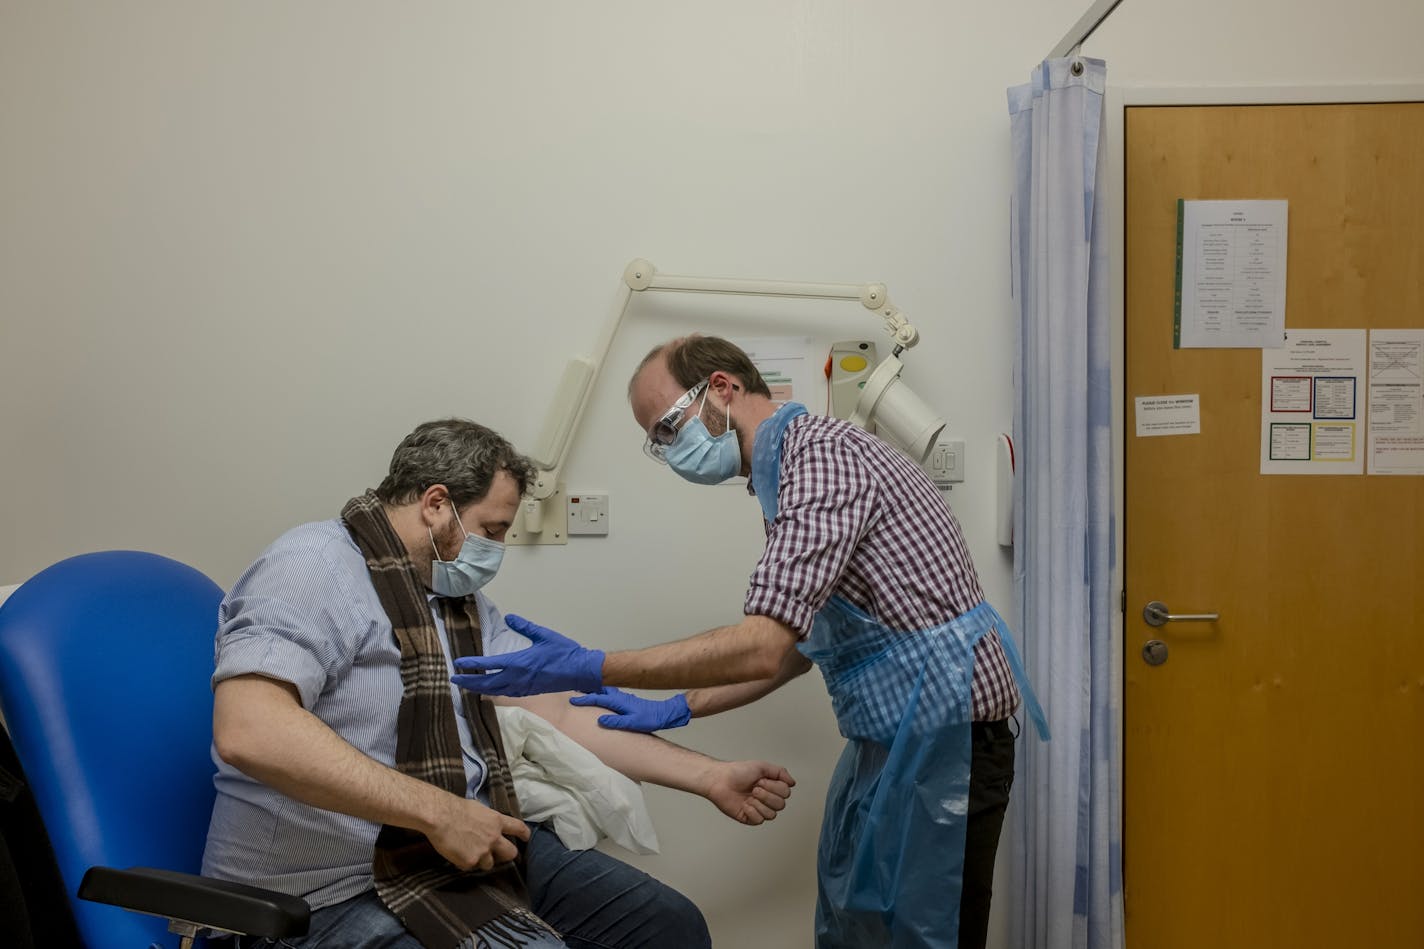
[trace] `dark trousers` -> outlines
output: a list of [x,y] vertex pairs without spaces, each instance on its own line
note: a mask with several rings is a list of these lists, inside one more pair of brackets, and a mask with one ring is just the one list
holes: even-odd
[[[532,909],[564,935],[562,940],[552,937],[529,943],[541,949],[710,949],[710,937],[701,912],[685,896],[637,869],[597,850],[569,851],[548,826],[531,824],[532,837],[526,850],[527,881]],[[236,941],[240,949],[422,949],[421,945],[381,903],[373,889],[343,902],[314,911],[309,936],[280,942],[243,937]],[[212,940],[208,949],[232,949],[234,942]],[[491,942],[477,935],[473,944],[480,949],[491,949]]]
[[974,722],[972,728],[972,750],[967,824],[959,925],[958,949],[984,949],[986,943],[996,854],[1014,775],[1014,734],[1008,719],[990,722]]

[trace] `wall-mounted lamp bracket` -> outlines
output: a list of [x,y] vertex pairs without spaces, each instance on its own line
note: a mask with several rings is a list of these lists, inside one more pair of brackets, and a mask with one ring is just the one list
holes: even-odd
[[566,368],[535,450],[530,454],[539,469],[506,540],[509,544],[566,544],[568,535],[561,520],[557,536],[548,527],[551,500],[560,489],[561,471],[602,366],[634,294],[652,290],[786,298],[855,300],[879,315],[894,344],[893,355],[881,364],[866,393],[851,420],[869,429],[879,411],[881,424],[904,422],[913,426],[914,436],[903,439],[912,456],[920,450],[924,430],[940,431],[945,423],[936,417],[909,419],[907,412],[929,413],[929,409],[898,381],[901,353],[918,343],[919,332],[889,299],[884,283],[845,284],[793,282],[662,274],[646,259],[636,258],[625,267],[619,303],[601,338],[596,357],[576,357]]

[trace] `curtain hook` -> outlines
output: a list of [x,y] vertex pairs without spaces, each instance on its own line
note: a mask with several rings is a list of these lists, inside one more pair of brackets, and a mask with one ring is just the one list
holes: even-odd
[[1081,58],[1081,42],[1070,50],[1069,55],[1073,60],[1070,66],[1070,73],[1075,77],[1083,75],[1084,67]]

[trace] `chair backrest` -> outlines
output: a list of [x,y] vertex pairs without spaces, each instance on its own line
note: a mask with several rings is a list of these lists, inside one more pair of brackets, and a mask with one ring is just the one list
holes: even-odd
[[146,866],[197,873],[214,798],[211,740],[213,641],[221,589],[196,569],[158,555],[133,551],[108,551],[74,557],[51,566],[20,586],[0,607],[0,705],[53,846],[82,938],[88,947],[143,947],[165,941],[166,922],[79,900],[73,895],[89,866]]

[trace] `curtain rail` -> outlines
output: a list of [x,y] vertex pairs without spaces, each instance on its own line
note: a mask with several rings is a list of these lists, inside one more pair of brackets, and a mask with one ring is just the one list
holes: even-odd
[[1096,0],[1048,55],[1046,59],[1054,59],[1063,57],[1079,46],[1101,25],[1123,0]]

